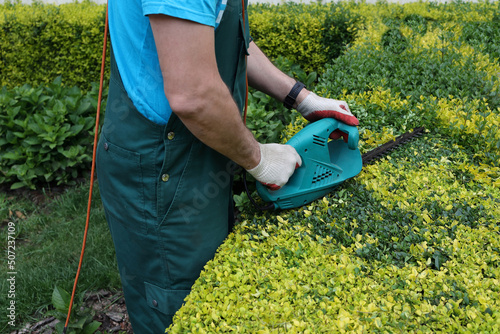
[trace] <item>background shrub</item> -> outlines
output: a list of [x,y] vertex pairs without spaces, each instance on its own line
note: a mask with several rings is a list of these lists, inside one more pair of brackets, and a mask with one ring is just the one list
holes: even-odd
[[11,88],[28,84],[35,86],[49,84],[58,77],[62,77],[62,83],[66,86],[76,86],[85,91],[90,90],[93,82],[99,81],[101,64],[105,11],[103,5],[98,5],[88,0],[81,3],[70,3],[57,6],[36,2],[32,5],[26,5],[8,2],[0,5],[0,48],[1,52],[0,73],[0,85]]
[[[20,3],[8,1],[0,6],[3,15],[0,19],[0,67],[0,86],[14,87],[29,84],[33,86],[49,83],[61,75],[63,84],[67,86],[77,86],[84,91],[91,89],[91,83],[98,81],[99,77],[105,14],[105,6],[96,4],[88,0],[78,3],[70,3],[57,6],[35,1],[33,5],[24,5]],[[249,6],[250,25],[252,36],[267,55],[273,60],[281,56],[300,66],[304,71],[321,73],[326,62],[340,55],[346,47],[356,36],[359,16],[354,15],[340,4],[311,5],[289,3],[281,5],[271,5],[263,4]]]
[[[486,25],[490,28],[475,36],[479,39],[497,35],[500,25],[495,29],[495,15],[492,21],[484,24],[483,18],[473,22],[452,19],[467,10],[472,18],[477,14],[468,7],[457,4],[458,10],[449,16],[444,10],[442,17],[437,16],[427,19],[407,12],[400,8],[395,17],[385,15],[379,20],[386,24],[374,25],[380,33],[373,39],[374,33],[369,29],[363,31],[359,43],[326,66],[326,71],[319,79],[317,90],[323,94],[334,97],[347,94],[351,107],[371,131],[379,131],[390,124],[400,131],[413,127],[422,126],[451,134],[462,145],[474,148],[476,154],[484,155],[484,160],[498,165],[500,142],[498,131],[498,118],[500,107],[500,67],[497,58],[486,52],[485,44],[464,43],[470,36],[469,27]],[[489,38],[488,51],[500,47],[500,41]],[[492,8],[488,14],[478,5],[485,18],[491,16]],[[393,96],[388,102],[385,98],[380,99],[384,94]],[[424,22],[433,22],[422,29]],[[466,131],[468,135],[457,135]]]
[[86,94],[82,94],[81,90],[76,87],[70,88],[62,86],[60,77],[47,86],[34,87],[27,85],[9,90],[4,86],[0,92],[0,151],[0,183],[11,184],[12,188],[28,187],[33,189],[39,186],[47,186],[51,184],[73,184],[75,179],[84,171],[89,170],[92,152],[92,145],[95,121],[95,113],[97,106],[98,87],[94,86],[92,90]]
[[407,37],[401,36],[400,30],[388,30],[388,34],[383,36],[382,42],[384,47],[381,51],[377,44],[350,50],[327,66],[324,74],[319,80],[318,89],[330,92],[332,95],[341,94],[343,90],[349,92],[362,92],[378,87],[390,88],[392,92],[396,93],[415,101],[424,96],[447,97],[451,95],[460,98],[467,98],[486,99],[493,109],[500,106],[499,78],[494,76],[478,67],[474,55],[465,55],[452,47],[409,48]]
[[343,7],[340,3],[336,4],[332,3],[325,4],[315,3],[308,5],[289,2],[281,5],[257,4],[249,7],[249,17],[250,29],[253,39],[270,59],[274,61],[280,56],[285,58],[298,65],[307,73],[312,72],[322,73],[325,63],[341,54],[349,43],[355,39],[359,17]]
[[[287,125],[291,123],[297,116],[295,112],[291,111],[284,107],[282,103],[263,93],[250,88],[248,104],[247,126],[253,133],[256,139],[262,143],[275,143],[280,141],[280,138]],[[283,57],[279,57],[274,61],[275,65],[290,76],[304,83],[309,90],[314,90],[316,82],[317,76],[316,72],[312,72],[308,74],[298,65]]]
[[391,28],[385,32],[382,36],[381,42],[384,49],[388,51],[393,53],[398,54],[402,53],[408,46],[408,42],[406,37],[402,34],[400,30],[395,28]]

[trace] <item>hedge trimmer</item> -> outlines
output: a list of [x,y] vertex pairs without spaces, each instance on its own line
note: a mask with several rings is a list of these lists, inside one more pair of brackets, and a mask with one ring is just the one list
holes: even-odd
[[[424,129],[423,127],[418,128],[399,136],[392,140],[362,155],[358,149],[359,133],[356,127],[347,125],[331,118],[325,118],[308,125],[291,138],[286,144],[293,146],[302,158],[302,166],[297,169],[289,180],[287,184],[278,190],[272,191],[257,181],[257,191],[259,195],[265,202],[270,202],[267,206],[261,207],[254,201],[248,192],[244,177],[245,186],[248,196],[254,205],[260,209],[289,209],[302,206],[322,197],[331,192],[345,181],[359,174],[363,166],[368,164],[382,157],[402,144],[422,134]],[[346,140],[329,140],[330,134],[338,129],[345,134]]]

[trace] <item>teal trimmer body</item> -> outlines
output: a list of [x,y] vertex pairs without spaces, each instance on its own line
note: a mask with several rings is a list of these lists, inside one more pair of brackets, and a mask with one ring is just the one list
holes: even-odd
[[[331,118],[325,118],[307,125],[286,143],[294,147],[302,158],[302,166],[296,169],[286,185],[274,192],[257,181],[257,190],[260,196],[264,201],[273,203],[275,209],[288,209],[302,206],[322,197],[331,192],[343,182],[359,174],[362,168],[362,157],[358,148],[359,134],[357,127],[348,125]],[[349,135],[347,142],[341,139],[329,140],[329,135],[337,129]]]

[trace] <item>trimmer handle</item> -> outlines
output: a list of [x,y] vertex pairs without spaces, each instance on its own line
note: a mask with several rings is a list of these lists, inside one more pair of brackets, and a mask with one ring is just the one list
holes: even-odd
[[353,126],[350,126],[344,123],[337,121],[336,121],[338,125],[338,129],[343,132],[347,134],[348,134],[348,140],[347,144],[349,149],[353,150],[357,149],[359,140],[359,133],[357,127]]
[[332,118],[324,118],[309,124],[290,139],[290,140],[286,143],[296,148],[301,156],[305,149],[310,154],[311,154],[310,150],[315,148],[320,156],[312,157],[320,160],[325,158],[324,150],[328,155],[328,149],[326,146],[330,135],[337,129],[349,135],[347,144],[349,149],[356,150],[358,146],[359,134],[357,127],[348,125]]

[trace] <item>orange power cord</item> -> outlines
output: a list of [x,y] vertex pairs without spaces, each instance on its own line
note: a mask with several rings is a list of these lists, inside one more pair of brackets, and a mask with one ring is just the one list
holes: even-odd
[[86,221],[82,246],[79,263],[72,292],[67,316],[63,332],[65,334],[67,330],[74,301],[75,294],[84,256],[87,237],[88,233],[93,190],[95,171],[95,164],[96,152],[98,137],[99,124],[103,87],[107,45],[108,25],[108,6],[106,3],[106,10],[104,36],[102,58],[101,66],[100,83],[97,107],[95,131],[94,138],[92,162],[90,180],[90,185],[88,201]]

